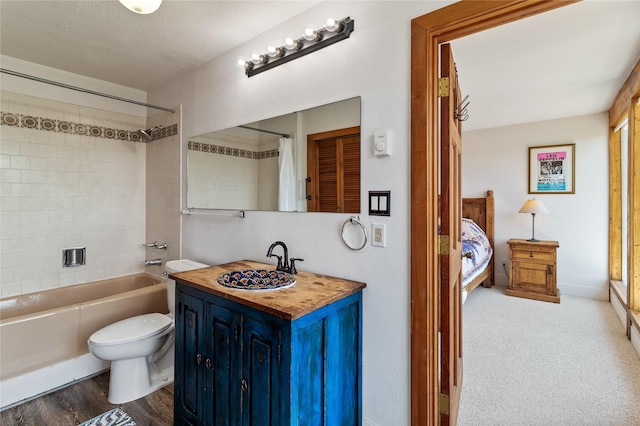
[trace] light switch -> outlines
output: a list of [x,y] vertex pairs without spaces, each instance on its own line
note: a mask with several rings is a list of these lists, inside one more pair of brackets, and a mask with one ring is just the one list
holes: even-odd
[[369,191],[369,215],[376,216],[390,216],[390,191]]

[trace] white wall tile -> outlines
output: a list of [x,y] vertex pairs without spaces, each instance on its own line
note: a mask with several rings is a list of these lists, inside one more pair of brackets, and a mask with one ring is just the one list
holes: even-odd
[[[144,253],[141,246],[145,239],[145,186],[146,144],[55,132],[50,131],[2,126],[0,135],[2,158],[1,165],[2,215],[0,267],[2,271],[1,291],[3,296],[36,291],[143,271]],[[24,96],[2,92],[3,111],[123,130],[139,129],[145,125],[143,118]],[[62,249],[74,246],[87,246],[87,264],[76,268],[62,268]]]

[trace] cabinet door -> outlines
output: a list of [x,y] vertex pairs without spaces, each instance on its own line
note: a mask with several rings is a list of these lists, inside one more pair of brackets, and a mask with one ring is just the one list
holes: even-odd
[[279,328],[248,316],[243,316],[242,325],[243,332],[242,345],[243,358],[242,375],[240,383],[242,395],[241,399],[242,425],[281,425],[280,397],[288,397],[289,391],[287,387],[281,388],[280,378],[281,368],[280,364],[281,354],[281,332]]
[[202,397],[200,389],[202,385],[202,377],[199,366],[204,361],[202,352],[203,342],[204,300],[177,290],[177,302],[178,310],[175,321],[175,334],[176,338],[175,345],[175,364],[174,396],[175,405],[174,409],[176,418],[182,420],[175,423],[186,422],[196,425],[202,413]]
[[210,382],[209,388],[212,389],[212,398],[211,405],[207,409],[208,418],[213,417],[212,421],[206,423],[210,425],[227,426],[240,424],[240,415],[239,408],[240,402],[237,397],[240,393],[240,384],[238,378],[240,374],[240,353],[239,348],[240,316],[229,309],[209,303],[207,307],[208,315],[208,324],[211,334],[207,351],[211,358],[211,364],[206,365]]
[[517,285],[517,289],[535,293],[549,294],[553,294],[553,266],[548,264],[529,262],[518,262],[514,262],[514,274]]

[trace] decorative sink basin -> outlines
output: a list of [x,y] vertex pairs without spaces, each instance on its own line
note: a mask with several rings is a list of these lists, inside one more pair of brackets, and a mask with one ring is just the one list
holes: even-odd
[[285,272],[272,270],[260,269],[248,269],[246,270],[238,270],[223,274],[217,278],[217,282],[222,285],[230,288],[246,290],[260,290],[279,289],[289,287],[294,285],[296,281],[293,275]]

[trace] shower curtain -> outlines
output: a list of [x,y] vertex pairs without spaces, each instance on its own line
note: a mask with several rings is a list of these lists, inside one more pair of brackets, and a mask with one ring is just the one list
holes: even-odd
[[296,211],[296,194],[295,189],[296,181],[293,156],[293,143],[291,138],[282,137],[279,141],[279,200],[278,211]]

